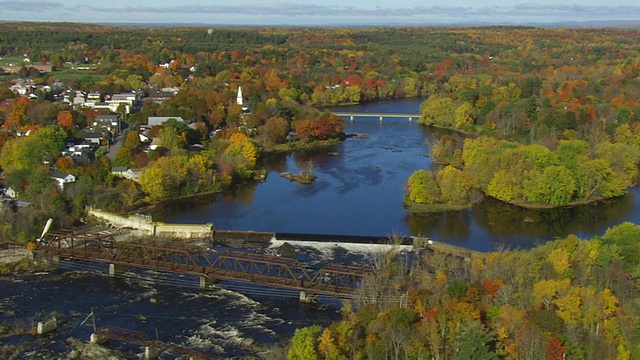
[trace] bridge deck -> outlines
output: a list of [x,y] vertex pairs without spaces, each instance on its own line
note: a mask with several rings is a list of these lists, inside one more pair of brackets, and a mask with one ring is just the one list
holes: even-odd
[[343,117],[348,117],[352,118],[357,117],[364,117],[385,118],[418,118],[422,115],[418,113],[380,113],[358,112],[334,112],[335,115]]
[[137,268],[165,271],[203,277],[213,279],[256,284],[340,298],[352,298],[354,290],[364,278],[373,273],[372,269],[333,264],[317,270],[304,267],[297,259],[244,252],[228,252],[220,253],[180,242],[143,241],[115,243],[110,235],[98,235],[84,234],[77,236],[58,232],[47,234],[39,244],[37,250],[51,256],[72,260],[85,260]]

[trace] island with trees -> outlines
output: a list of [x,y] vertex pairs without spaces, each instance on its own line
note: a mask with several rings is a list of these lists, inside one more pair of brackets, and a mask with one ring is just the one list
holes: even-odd
[[[582,204],[623,195],[628,188],[637,185],[640,156],[640,135],[637,130],[640,119],[637,48],[623,44],[610,52],[602,50],[614,44],[602,37],[605,33],[590,31],[576,33],[571,30],[549,30],[546,40],[535,36],[547,31],[531,29],[512,29],[500,40],[501,46],[482,57],[468,55],[465,63],[446,60],[433,69],[438,81],[431,83],[427,99],[421,107],[420,123],[459,131],[467,137],[464,141],[451,136],[444,136],[433,144],[430,155],[444,167],[434,172],[419,170],[409,178],[405,203],[410,211],[420,212],[469,207],[484,195],[521,206],[546,208]],[[628,35],[636,40],[639,33],[633,29]],[[534,36],[526,41],[525,34]]]

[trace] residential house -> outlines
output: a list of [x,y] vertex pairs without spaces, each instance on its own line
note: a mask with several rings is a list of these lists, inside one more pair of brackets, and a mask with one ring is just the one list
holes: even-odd
[[28,70],[35,69],[39,72],[41,73],[52,72],[56,70],[55,66],[51,65],[31,65],[19,66],[11,65],[9,66],[3,66],[2,68],[5,73],[17,74],[18,73],[23,69],[23,67],[27,69]]
[[87,94],[86,95],[86,100],[89,102],[93,102],[97,103],[105,101],[104,100],[104,95],[98,92],[92,92]]
[[21,201],[18,200],[13,202],[13,206],[15,207],[16,211],[20,211],[21,209],[25,209],[31,207],[32,205],[32,203],[31,202]]
[[29,67],[37,69],[39,72],[43,73],[56,71],[56,67],[53,65],[43,64],[45,65],[32,65]]
[[106,100],[111,103],[123,104],[127,105],[132,106],[134,102],[138,101],[139,99],[138,95],[137,94],[132,92],[133,93],[120,93],[111,95],[109,99]]
[[75,106],[81,106],[86,102],[87,94],[86,92],[79,90],[75,90],[67,93],[69,97],[65,100],[69,103],[70,103]]
[[174,95],[178,93],[180,89],[180,88],[176,86],[171,86],[173,87],[164,87],[159,90],[162,92],[169,92],[174,94]]
[[[110,111],[111,112],[117,112],[119,107],[119,103],[103,102],[92,102],[88,101],[81,105],[87,107],[88,107],[96,109],[105,109]],[[126,108],[127,114],[128,112],[128,108]]]
[[4,197],[9,198],[14,198],[18,197],[18,191],[10,187],[7,188],[4,188],[2,191]]
[[91,144],[95,144],[99,146],[102,145],[102,140],[106,138],[104,136],[102,133],[98,132],[86,132],[85,130],[84,135],[84,141],[87,143]]
[[175,93],[173,92],[157,91],[150,93],[149,99],[154,102],[157,103],[161,103],[174,97]]
[[10,66],[3,66],[2,69],[4,73],[12,74],[16,74],[19,73],[22,68],[22,66],[8,65]]
[[91,159],[94,159],[95,148],[97,148],[97,145],[83,144],[67,146],[60,154],[64,157],[68,156],[72,158],[76,164],[87,166],[91,163]]
[[139,132],[139,138],[142,144],[143,143],[147,143],[151,141],[151,139],[145,134],[141,132]]
[[30,79],[17,79],[15,84],[8,88],[14,93],[23,96],[27,96],[31,94],[34,94],[37,88],[34,82]]
[[113,167],[111,173],[115,176],[122,178],[128,179],[137,182],[141,171],[141,169],[135,169],[124,167]]
[[174,119],[181,122],[186,123],[186,122],[183,118],[175,116],[171,117],[148,117],[148,121],[147,123],[149,127],[154,126],[161,125],[170,119]]
[[96,109],[107,109],[111,112],[120,112],[120,105],[124,105],[126,113],[130,113],[134,103],[136,103],[140,98],[138,94],[134,93],[125,93],[109,95],[104,97],[99,93],[89,93],[85,102],[81,104],[82,106],[89,107]]
[[104,130],[108,131],[113,134],[119,133],[119,123],[120,123],[118,115],[97,115],[92,123],[92,129],[95,131]]
[[71,183],[75,182],[75,178],[76,177],[71,174],[61,172],[57,170],[54,170],[51,174],[51,178],[55,180],[59,189],[63,192],[65,185]]

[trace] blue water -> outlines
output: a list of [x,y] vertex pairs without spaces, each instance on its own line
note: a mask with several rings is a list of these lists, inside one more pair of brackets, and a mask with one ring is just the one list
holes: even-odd
[[[156,220],[183,223],[213,223],[215,229],[264,231],[294,233],[378,236],[394,234],[406,236],[427,236],[435,240],[483,251],[512,248],[528,248],[557,237],[563,237],[573,233],[584,238],[600,235],[608,228],[626,221],[639,222],[638,190],[634,188],[624,197],[582,207],[535,211],[522,209],[489,199],[470,210],[416,216],[406,213],[402,204],[408,177],[417,169],[434,169],[427,144],[443,134],[456,135],[450,132],[425,127],[405,119],[389,118],[382,122],[370,117],[347,121],[347,133],[365,134],[368,138],[350,138],[328,149],[271,156],[264,161],[268,174],[266,182],[197,201],[167,203],[153,214]],[[342,112],[418,113],[422,99],[405,99],[333,109]],[[318,178],[312,185],[300,185],[278,176],[282,172],[301,172],[310,165]]]

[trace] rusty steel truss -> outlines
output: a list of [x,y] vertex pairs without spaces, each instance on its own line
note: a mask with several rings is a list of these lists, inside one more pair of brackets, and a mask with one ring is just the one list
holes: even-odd
[[114,327],[104,327],[96,330],[96,335],[97,335],[106,339],[129,343],[147,347],[151,347],[168,352],[174,355],[180,355],[189,356],[189,358],[199,359],[222,360],[224,358],[196,351],[180,346],[173,344],[150,339],[146,334],[131,330]]
[[220,253],[177,241],[141,240],[130,242],[116,242],[113,235],[107,232],[90,234],[90,233],[77,234],[64,231],[50,232],[39,242],[36,250],[44,252],[48,255],[71,260],[86,260],[137,268],[166,271],[203,277],[211,279],[256,284],[340,298],[351,298],[354,290],[365,278],[373,273],[372,269],[345,265],[331,264],[318,270],[306,269],[297,259],[253,253],[232,251]]

